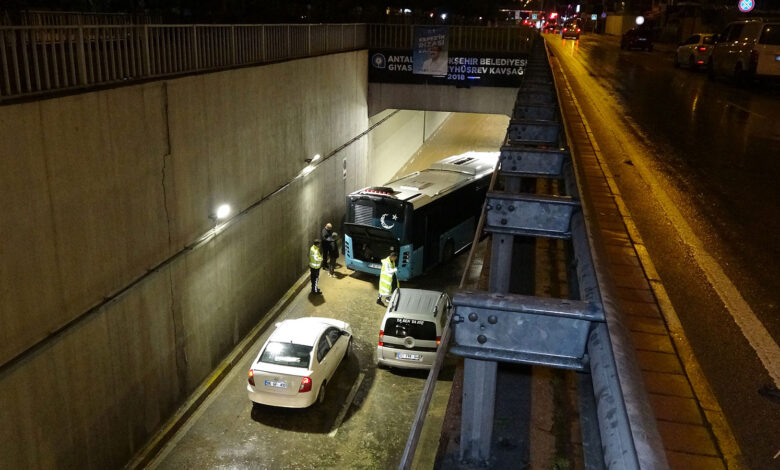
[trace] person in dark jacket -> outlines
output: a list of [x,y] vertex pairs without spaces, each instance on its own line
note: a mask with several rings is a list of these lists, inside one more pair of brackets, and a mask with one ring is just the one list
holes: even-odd
[[323,267],[327,268],[329,272],[329,276],[333,277],[336,261],[338,257],[338,250],[336,240],[337,240],[336,235],[333,231],[332,225],[331,223],[327,223],[322,231],[322,237],[321,235],[322,245]]

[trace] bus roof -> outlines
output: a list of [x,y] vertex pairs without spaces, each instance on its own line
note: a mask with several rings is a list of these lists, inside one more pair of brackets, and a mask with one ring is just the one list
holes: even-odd
[[396,180],[392,181],[377,189],[367,188],[358,192],[362,194],[380,194],[403,201],[410,201],[416,209],[457,188],[483,176],[492,173],[500,152],[468,152],[463,154],[448,157],[432,164],[430,168],[404,176]]

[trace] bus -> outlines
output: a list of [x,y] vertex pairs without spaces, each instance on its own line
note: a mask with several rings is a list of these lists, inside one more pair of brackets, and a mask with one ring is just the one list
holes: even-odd
[[348,195],[346,203],[347,211],[344,229],[344,247],[346,266],[353,270],[379,275],[382,261],[392,250],[399,254],[397,276],[399,280],[407,280],[421,274],[441,262],[449,259],[472,242],[482,207],[499,152],[468,152],[440,160],[427,169],[407,175],[382,186],[365,188]]

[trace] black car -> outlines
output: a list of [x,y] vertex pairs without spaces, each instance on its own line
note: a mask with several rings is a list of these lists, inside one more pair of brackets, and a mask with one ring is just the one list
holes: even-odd
[[622,37],[620,45],[621,49],[643,49],[649,51],[653,51],[653,44],[652,31],[648,29],[634,28],[625,32]]
[[580,39],[580,35],[581,29],[579,21],[570,21],[566,22],[561,31],[562,39],[572,38],[578,40]]

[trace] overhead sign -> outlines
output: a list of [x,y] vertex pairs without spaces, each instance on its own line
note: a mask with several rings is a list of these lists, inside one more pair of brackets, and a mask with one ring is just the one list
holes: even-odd
[[414,56],[407,50],[382,49],[370,51],[369,81],[377,83],[397,83],[469,86],[498,86],[515,87],[519,86],[527,64],[527,58],[516,53],[450,52],[444,75],[437,75],[419,74],[414,72]]
[[749,12],[753,10],[755,6],[755,0],[739,0],[738,5],[739,10],[744,13],[745,13]]
[[414,26],[413,61],[413,73],[423,75],[442,76],[447,74],[448,55],[447,44],[447,26],[432,27],[422,26]]
[[595,14],[591,14],[591,19],[592,21],[596,21],[597,19],[597,15]]

